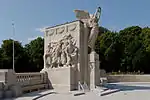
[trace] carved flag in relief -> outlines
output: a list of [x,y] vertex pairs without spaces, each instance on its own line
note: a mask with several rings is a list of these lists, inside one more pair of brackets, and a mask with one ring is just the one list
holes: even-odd
[[75,14],[76,14],[76,18],[78,18],[80,20],[85,19],[89,19],[90,17],[89,13],[87,11],[81,10],[74,10]]

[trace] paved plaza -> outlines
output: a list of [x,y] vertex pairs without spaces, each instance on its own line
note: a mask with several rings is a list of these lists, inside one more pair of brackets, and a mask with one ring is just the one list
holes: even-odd
[[[75,96],[73,95],[77,92],[55,93],[54,91],[50,90],[39,92],[35,92],[28,94],[27,94],[22,97],[20,97],[12,100],[50,100],[50,99],[53,100],[61,100],[59,99],[64,100],[93,100],[91,99],[98,100],[123,100],[121,99],[130,100],[150,100],[150,83],[143,83],[135,82],[137,83],[133,82],[135,83],[123,82],[125,83],[116,83],[108,84],[108,87],[114,89],[112,88],[116,89],[115,88],[121,89],[120,91],[103,96],[98,96],[100,95],[96,92],[90,91],[91,92],[86,92],[86,93],[82,95]],[[12,99],[5,99],[7,100],[11,100]]]
[[95,93],[91,92],[85,94],[87,95],[76,96],[76,97],[72,95],[66,94],[67,95],[63,94],[61,94],[49,95],[41,98],[38,100],[51,100],[49,99],[54,100],[61,100],[59,99],[64,100],[93,100],[91,99],[96,100],[123,100],[121,99],[130,100],[140,100],[144,99],[145,100],[149,100],[150,96],[149,93],[150,95],[150,90],[136,90],[134,91],[123,91],[115,93],[105,96],[97,96]]

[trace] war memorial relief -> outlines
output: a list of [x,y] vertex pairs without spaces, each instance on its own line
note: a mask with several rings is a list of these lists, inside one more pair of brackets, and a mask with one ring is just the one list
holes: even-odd
[[[34,2],[30,1],[20,2],[16,2],[15,0],[12,2],[1,2],[2,6],[2,12],[0,20],[1,22],[0,66],[0,100],[51,100],[60,99],[65,100],[69,99],[80,100],[88,100],[92,99],[97,100],[121,100],[119,99],[139,100],[143,99],[149,100],[150,86],[150,26],[149,13],[146,12],[148,8],[148,2],[112,1],[90,1],[73,1],[67,1],[59,2],[55,0],[54,1]],[[102,6],[96,8],[96,5]],[[74,9],[75,6],[78,9]],[[47,24],[51,24],[48,27]]]
[[99,27],[98,23],[100,18],[101,10],[99,6],[94,14],[90,14],[87,12],[83,10],[74,10],[77,20],[63,24],[45,28],[43,29],[44,33],[44,57],[43,55],[44,63],[44,67],[42,71],[40,72],[46,72],[48,73],[48,77],[53,89],[55,89],[74,90],[78,89],[83,86],[84,88],[89,89],[93,88],[97,85],[99,84],[99,57],[94,50],[95,43],[97,36],[99,32]]

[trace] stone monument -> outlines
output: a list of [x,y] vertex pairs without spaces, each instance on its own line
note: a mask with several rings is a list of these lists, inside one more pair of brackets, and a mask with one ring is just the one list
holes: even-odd
[[90,89],[95,88],[95,86],[99,84],[99,58],[97,54],[95,53],[94,48],[96,39],[99,32],[99,29],[98,22],[100,18],[101,9],[99,6],[94,15],[88,13],[88,12],[81,10],[74,10],[75,13],[78,20],[63,24],[45,28],[43,30],[45,34],[44,37],[44,57],[43,55],[44,61],[44,67],[41,72],[46,71],[48,74],[49,81],[51,85],[51,87],[58,91],[61,90],[68,91],[75,90],[79,89],[80,85],[84,89]]

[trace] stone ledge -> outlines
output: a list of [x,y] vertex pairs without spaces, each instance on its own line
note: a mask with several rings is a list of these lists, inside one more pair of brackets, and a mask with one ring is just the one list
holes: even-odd
[[[56,92],[52,90],[39,90],[41,91],[37,91],[29,93],[24,94],[20,97],[14,98],[11,99],[16,100],[38,100],[38,99],[43,97],[49,94],[51,94],[55,93],[56,95]],[[10,99],[9,98],[9,100],[10,100]]]
[[48,84],[40,84],[36,85],[28,86],[22,87],[23,92],[24,91],[28,91],[29,90],[30,91],[35,89],[39,89],[48,87]]
[[100,96],[104,96],[112,93],[119,92],[121,90],[119,89],[110,89],[112,90],[107,90],[103,92],[100,93]]
[[34,98],[31,100],[36,100],[43,97],[48,95],[51,94],[56,94],[56,92],[47,92],[49,93],[41,94],[41,95]]
[[83,92],[77,92],[79,93],[75,93],[74,96],[78,96],[86,94]]
[[107,75],[107,78],[109,83],[122,82],[150,82],[150,75],[125,75],[121,74],[123,75]]

